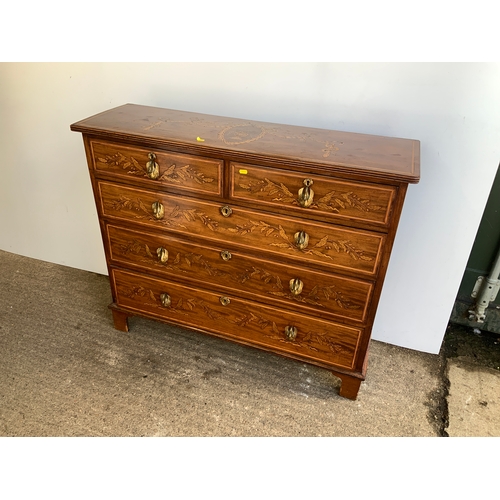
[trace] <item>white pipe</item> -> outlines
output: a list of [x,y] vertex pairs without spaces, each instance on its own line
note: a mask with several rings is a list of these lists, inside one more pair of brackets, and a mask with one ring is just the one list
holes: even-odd
[[500,288],[500,281],[499,277],[500,273],[500,247],[492,268],[487,278],[481,277],[482,283],[476,299],[475,308],[469,311],[469,320],[478,322],[479,323],[483,323],[486,315],[486,310],[490,302],[492,302],[496,297]]

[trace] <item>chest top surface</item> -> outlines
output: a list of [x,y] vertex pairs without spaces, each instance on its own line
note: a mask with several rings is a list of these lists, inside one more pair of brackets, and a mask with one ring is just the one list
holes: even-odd
[[314,165],[321,173],[365,174],[373,178],[397,182],[418,183],[420,175],[420,143],[416,140],[396,138],[247,120],[130,104],[126,104],[75,123],[71,126],[71,130],[114,140],[131,139],[146,142],[152,145],[177,148],[197,154],[232,156],[241,160],[251,161],[268,160],[272,158],[274,162],[298,167]]

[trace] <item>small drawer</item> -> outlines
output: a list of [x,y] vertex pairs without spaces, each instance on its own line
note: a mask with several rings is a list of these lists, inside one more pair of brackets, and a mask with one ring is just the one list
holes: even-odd
[[187,191],[220,195],[222,191],[222,171],[223,161],[203,158],[193,156],[150,149],[135,148],[106,142],[93,141],[90,143],[94,167],[97,172],[112,174],[118,176],[139,179],[147,181],[152,185],[162,185]]
[[372,291],[372,283],[318,272],[305,267],[288,266],[247,255],[230,247],[230,242],[206,247],[170,236],[165,237],[108,225],[107,232],[111,261],[114,265],[131,266],[178,280],[188,280],[194,284],[204,282],[206,288],[217,287],[253,298],[260,295],[260,302],[281,304],[285,307],[302,310],[306,313],[328,315],[345,320],[361,322],[365,320],[369,301]]
[[352,369],[362,331],[363,330],[294,314],[287,311],[269,307],[229,295],[222,295],[128,272],[113,269],[111,275],[112,283],[115,288],[117,305],[132,313],[145,314],[177,324],[197,328],[202,324],[204,330],[245,344],[252,345],[307,361],[318,361],[324,364]]
[[100,198],[99,211],[106,217],[143,224],[152,227],[167,229],[171,232],[199,237],[224,244],[229,241],[232,245],[262,255],[292,258],[298,266],[306,266],[310,263],[318,264],[333,270],[358,273],[364,276],[375,276],[378,272],[385,236],[384,234],[360,230],[355,230],[303,220],[265,214],[246,209],[204,201],[173,196],[165,193],[135,189],[101,181],[97,184]]
[[356,221],[372,225],[388,227],[390,221],[392,205],[395,198],[396,188],[391,186],[382,186],[373,184],[349,182],[316,175],[300,174],[284,170],[274,169],[239,163],[231,163],[231,197],[236,200],[241,200],[290,210],[293,215],[327,218],[337,222],[348,221]]

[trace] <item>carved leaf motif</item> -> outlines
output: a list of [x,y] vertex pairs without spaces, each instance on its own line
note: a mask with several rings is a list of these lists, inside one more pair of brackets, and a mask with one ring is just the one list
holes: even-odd
[[212,309],[202,301],[199,301],[199,305],[201,306],[204,311],[206,315],[212,319],[217,320],[221,318],[221,314]]
[[178,205],[176,205],[171,213],[169,217],[172,218],[176,218],[179,213],[180,209]]
[[320,248],[325,246],[328,241],[328,236],[329,235],[325,236],[315,245],[315,248]]
[[144,212],[149,213],[148,209],[147,208],[142,201],[142,200],[139,199],[138,201],[140,209]]
[[269,274],[267,273],[263,275],[262,278],[265,283],[268,284],[271,282],[272,278],[273,277]]
[[[134,166],[136,170],[136,171],[140,172],[144,172],[147,170],[142,166],[141,166],[137,160],[133,157],[131,157],[131,161]],[[130,165],[129,163],[128,165]]]
[[167,176],[172,175],[175,170],[176,166],[177,165],[173,164],[164,172],[164,174],[162,175]]
[[[377,211],[385,209],[377,205],[373,205],[369,199],[362,199],[351,191],[342,193],[338,193],[334,190],[326,194],[309,207],[337,213],[348,208],[364,212]],[[264,180],[256,181],[243,181],[238,184],[239,187],[252,193],[262,192],[271,198],[273,202],[293,204],[297,204],[297,199],[284,183],[276,183],[266,178]]]
[[274,197],[272,201],[276,201],[285,203],[296,202],[294,196],[287,187],[282,183],[277,184],[266,178],[260,181],[242,182],[238,183],[239,187],[252,193],[262,192],[270,197]]
[[253,277],[260,274],[261,270],[258,269],[254,267],[252,267],[253,271],[250,275],[252,277]]
[[288,241],[288,238],[285,231],[281,225],[279,225],[279,233],[282,238]]
[[182,214],[187,221],[190,222],[194,220],[195,220],[195,210],[193,209],[189,210],[186,210],[182,212]]
[[186,171],[188,167],[189,169],[189,165],[186,165],[186,166],[179,168],[176,171],[176,175],[182,179],[180,180],[185,180],[187,177],[187,173]]
[[289,248],[292,246],[286,243],[271,243],[270,246],[275,246],[279,248]]
[[293,199],[293,195],[283,183],[280,183],[280,186],[283,193],[287,195]]
[[276,285],[279,290],[283,290],[283,286],[281,281],[278,275],[276,278]]
[[362,254],[361,256],[360,254],[360,259],[366,261],[373,261],[373,258],[366,256]]
[[188,164],[181,167],[177,167],[176,164],[171,164],[159,178],[161,180],[167,180],[170,182],[178,184],[189,179],[194,180],[196,183],[201,185],[206,183],[210,183],[214,181],[214,178],[206,177],[202,172],[198,172],[195,168]]
[[133,175],[146,175],[146,170],[145,166],[141,166],[137,160],[132,157],[128,158],[119,152],[112,155],[108,155],[104,158],[100,157],[97,158],[98,162],[103,163],[107,165],[119,167],[127,172],[126,173]]
[[330,211],[334,213],[340,213],[340,209],[339,211],[336,207],[332,207],[329,205],[323,204],[318,202],[317,206],[322,210],[326,211]]

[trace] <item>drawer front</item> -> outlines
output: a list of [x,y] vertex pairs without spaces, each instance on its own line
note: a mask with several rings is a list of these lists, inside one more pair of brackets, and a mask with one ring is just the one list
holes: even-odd
[[128,147],[111,143],[91,141],[91,147],[95,172],[104,172],[123,177],[130,177],[142,179],[150,182],[153,189],[155,184],[173,187],[182,190],[220,195],[222,191],[222,173],[223,161],[203,158],[182,154]]
[[145,270],[152,270],[177,279],[190,280],[195,284],[203,281],[207,289],[223,287],[237,293],[246,293],[249,298],[259,294],[263,301],[282,302],[288,307],[330,314],[337,317],[361,322],[365,320],[369,299],[372,292],[372,284],[368,282],[326,274],[319,273],[306,268],[288,266],[249,256],[228,246],[216,245],[204,247],[173,237],[161,237],[157,235],[129,230],[110,225],[106,228],[112,263],[118,265],[132,265]]
[[105,182],[98,182],[101,205],[100,209],[105,216],[131,221],[180,233],[198,236],[212,240],[225,242],[230,241],[235,245],[241,245],[261,252],[291,257],[300,260],[300,266],[310,262],[328,266],[334,269],[357,272],[374,277],[378,269],[382,247],[385,236],[365,231],[350,230],[321,224],[313,224],[308,221],[274,216],[236,207],[231,207],[149,191],[130,188]]
[[367,223],[383,226],[389,225],[392,206],[396,192],[396,188],[389,186],[349,182],[317,176],[302,175],[292,172],[238,163],[231,163],[231,197],[237,200],[242,200],[289,209],[294,215],[327,218],[339,222],[343,220]]
[[254,345],[277,352],[286,353],[305,360],[318,360],[324,363],[352,369],[362,330],[302,316],[230,296],[224,296],[173,283],[118,270],[112,270],[112,282],[116,289],[117,305],[132,312],[145,313],[178,324],[198,328],[202,325],[203,329],[250,345]]

